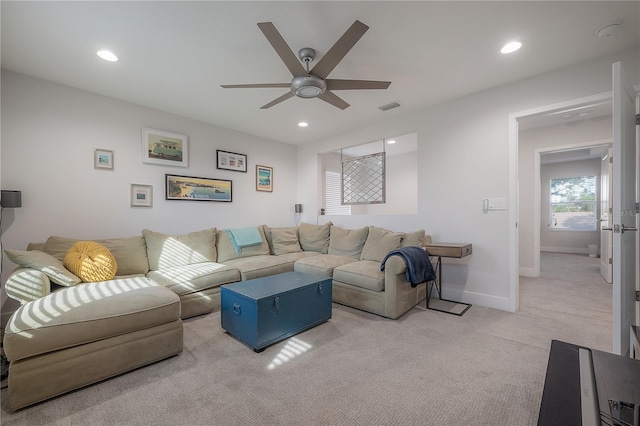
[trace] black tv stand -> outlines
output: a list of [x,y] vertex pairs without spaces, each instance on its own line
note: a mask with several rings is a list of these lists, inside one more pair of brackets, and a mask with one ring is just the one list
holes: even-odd
[[[552,340],[537,426],[561,426],[582,425],[579,353],[580,346],[560,341]],[[609,400],[633,404],[635,408],[640,405],[640,361],[596,350],[590,350],[592,354],[600,412],[603,413],[603,424],[615,424],[611,420],[612,409]]]

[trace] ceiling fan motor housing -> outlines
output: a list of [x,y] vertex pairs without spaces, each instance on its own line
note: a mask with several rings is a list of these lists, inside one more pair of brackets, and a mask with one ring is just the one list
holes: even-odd
[[324,80],[314,75],[295,76],[292,80],[290,87],[292,92],[298,97],[303,98],[314,98],[324,93],[326,89],[326,84]]

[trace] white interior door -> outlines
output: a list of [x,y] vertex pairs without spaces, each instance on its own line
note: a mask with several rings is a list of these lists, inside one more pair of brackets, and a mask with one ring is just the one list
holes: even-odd
[[601,227],[600,236],[600,272],[606,282],[612,283],[612,246],[613,242],[612,227],[612,215],[613,211],[612,200],[613,183],[611,178],[613,165],[612,158],[612,153],[613,149],[609,148],[606,156],[601,159],[601,178],[600,195],[601,199],[600,212],[600,223]]
[[626,355],[629,350],[629,329],[635,318],[635,299],[637,258],[636,247],[637,226],[636,197],[636,166],[635,93],[633,86],[629,83],[621,63],[613,63],[613,160],[615,164],[613,172],[613,352],[620,355]]

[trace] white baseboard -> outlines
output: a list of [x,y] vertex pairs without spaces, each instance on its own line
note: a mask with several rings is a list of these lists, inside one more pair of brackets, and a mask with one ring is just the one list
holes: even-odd
[[561,253],[582,254],[589,254],[589,250],[588,247],[584,248],[561,247],[541,246],[540,249],[541,252],[552,252]]
[[443,287],[444,298],[448,299],[472,304],[505,311],[509,311],[509,298],[492,296],[484,294],[466,291],[463,291],[453,288],[445,283],[443,283]]

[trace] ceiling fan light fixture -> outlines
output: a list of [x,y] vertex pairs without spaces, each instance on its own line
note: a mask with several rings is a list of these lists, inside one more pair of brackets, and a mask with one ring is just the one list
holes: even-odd
[[295,96],[303,98],[314,98],[322,94],[326,89],[326,84],[324,80],[318,77],[311,75],[307,75],[303,76],[294,77],[291,83],[291,90]]

